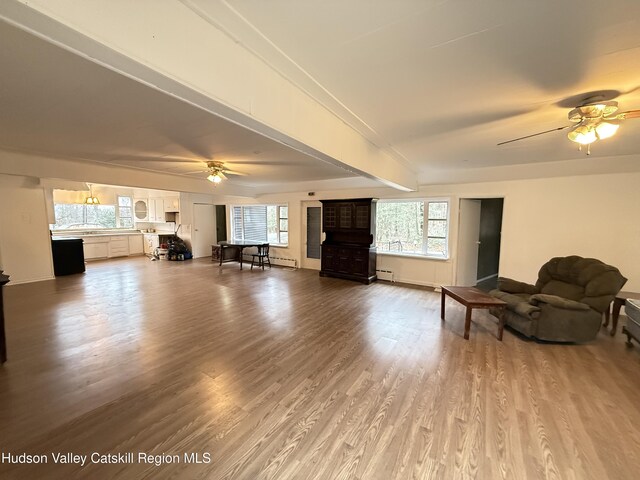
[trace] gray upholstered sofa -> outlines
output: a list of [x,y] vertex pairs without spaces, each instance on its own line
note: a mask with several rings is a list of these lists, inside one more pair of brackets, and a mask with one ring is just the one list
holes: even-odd
[[505,315],[506,324],[525,335],[542,340],[564,342],[586,342],[594,339],[599,331],[603,314],[627,280],[617,269],[598,260],[576,256],[555,257],[541,267],[536,284],[532,285],[502,277],[498,278],[498,289],[490,291],[491,295],[508,303]]

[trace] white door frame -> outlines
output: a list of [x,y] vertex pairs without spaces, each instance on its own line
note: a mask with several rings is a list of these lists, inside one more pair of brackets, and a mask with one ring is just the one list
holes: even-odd
[[[301,240],[302,238],[301,247],[301,268],[317,270],[321,270],[321,259],[313,259],[307,258],[307,207],[318,207],[322,208],[321,202],[315,200],[313,201],[301,201]],[[320,239],[322,242],[322,233]],[[322,223],[322,218],[320,220]],[[320,229],[322,229],[322,224]]]

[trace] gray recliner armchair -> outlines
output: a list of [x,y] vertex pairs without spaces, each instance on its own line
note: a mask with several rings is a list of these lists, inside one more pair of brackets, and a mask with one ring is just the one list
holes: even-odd
[[602,314],[608,307],[627,280],[618,269],[595,259],[575,256],[553,258],[540,269],[537,282],[533,285],[502,277],[498,278],[498,289],[490,291],[491,295],[506,302],[507,308],[505,315],[506,324],[525,335],[542,340],[564,342],[586,342],[592,340],[597,336],[602,320]]

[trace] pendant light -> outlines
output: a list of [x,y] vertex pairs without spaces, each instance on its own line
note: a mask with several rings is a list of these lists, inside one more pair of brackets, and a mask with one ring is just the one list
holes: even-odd
[[88,205],[99,205],[100,203],[99,199],[93,195],[92,190],[92,185],[88,183],[90,190],[90,196],[85,198],[85,202],[84,203]]

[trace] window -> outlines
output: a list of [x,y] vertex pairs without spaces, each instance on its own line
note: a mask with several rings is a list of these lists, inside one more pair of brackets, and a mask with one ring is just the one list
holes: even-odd
[[66,229],[88,229],[111,228],[116,228],[116,207],[113,205],[97,205],[75,204],[54,204],[54,210],[56,223],[51,227],[55,230]]
[[234,240],[243,240],[285,245],[288,244],[288,207],[285,205],[253,205],[249,206],[234,206],[232,209],[232,228]]
[[420,255],[442,258],[448,258],[448,201],[440,200],[409,200],[405,201],[378,201],[376,212],[376,244],[378,252],[392,252],[401,254]]
[[133,215],[132,209],[133,203],[131,197],[127,196],[117,196],[117,205],[96,205],[58,203],[54,204],[55,223],[52,227],[53,230],[76,229],[109,229],[120,228],[127,229],[134,228]]
[[131,197],[127,196],[118,196],[118,227],[123,228],[133,228],[132,203]]

